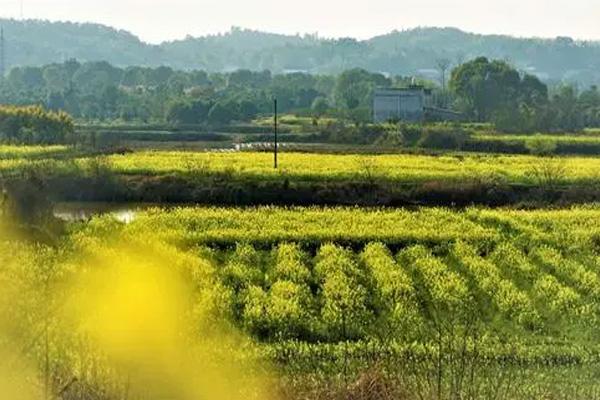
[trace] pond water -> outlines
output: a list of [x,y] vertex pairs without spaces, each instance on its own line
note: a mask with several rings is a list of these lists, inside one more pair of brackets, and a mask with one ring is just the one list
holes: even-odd
[[129,223],[133,221],[137,213],[153,207],[159,206],[158,204],[142,203],[119,203],[97,202],[67,202],[65,203],[59,203],[55,204],[53,212],[55,217],[68,222],[86,221],[95,216],[107,214],[111,214],[118,220],[125,223]]

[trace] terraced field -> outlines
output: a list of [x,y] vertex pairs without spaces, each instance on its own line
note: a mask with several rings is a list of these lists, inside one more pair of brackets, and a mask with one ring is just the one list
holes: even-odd
[[[268,153],[145,152],[94,157],[61,153],[69,150],[28,148],[13,152],[7,147],[0,168],[11,197],[3,198],[0,222],[0,281],[7,290],[0,294],[0,352],[23,361],[27,383],[45,377],[41,386],[66,398],[90,398],[92,392],[105,394],[97,398],[124,398],[129,378],[149,364],[153,368],[142,384],[183,365],[190,379],[207,366],[189,358],[199,350],[201,360],[225,357],[205,350],[223,349],[246,373],[273,376],[285,399],[319,399],[327,393],[357,393],[356,385],[398,390],[391,398],[598,399],[600,288],[600,207],[594,205],[533,210],[482,207],[452,208],[275,207],[204,207],[154,208],[138,213],[126,224],[109,215],[64,224],[53,221],[35,195],[66,182],[75,193],[118,193],[115,188],[139,195],[149,189],[135,180],[142,176],[161,189],[161,196],[174,196],[183,188],[205,195],[222,187],[233,188],[238,200],[249,187],[264,201],[287,193],[294,198],[299,188],[319,193],[330,189],[326,184],[350,182],[358,194],[381,196],[381,183],[405,192],[404,183],[418,183],[425,194],[435,191],[435,181],[460,185],[481,180],[539,188],[596,187],[598,161],[594,158],[552,158],[525,156],[323,155],[283,152],[280,171],[272,170]],[[8,222],[8,215],[14,211],[32,218]],[[232,398],[266,398],[257,391]],[[330,197],[338,205],[345,199],[336,191]],[[227,367],[227,373],[238,374],[238,369]],[[25,356],[12,354],[23,347]]]
[[[352,208],[295,208],[289,209],[269,208],[247,209],[184,208],[167,211],[157,209],[142,213],[129,225],[117,225],[119,233],[134,237],[148,235],[187,251],[198,252],[216,267],[220,281],[230,290],[237,308],[236,321],[262,338],[269,340],[282,337],[322,341],[373,338],[382,333],[381,326],[393,326],[403,321],[413,321],[399,334],[422,338],[437,313],[443,310],[446,315],[476,314],[485,324],[487,332],[498,337],[519,332],[536,343],[536,337],[564,338],[576,332],[575,338],[595,341],[594,322],[600,314],[600,259],[597,253],[600,240],[600,208],[584,208],[550,211],[518,211],[475,209],[459,212],[444,209],[398,210],[364,210]],[[97,233],[116,234],[115,225],[109,216],[87,225],[75,238],[96,238]],[[351,319],[352,333],[341,333],[338,325],[342,314]],[[282,305],[276,313],[273,309],[274,304]],[[397,332],[387,332],[395,338]]]
[[[122,241],[166,243],[198,261],[203,279],[209,279],[211,292],[219,300],[210,309],[257,341],[261,355],[275,362],[302,394],[308,382],[331,383],[334,376],[349,380],[369,366],[383,367],[413,393],[466,393],[473,386],[455,387],[453,381],[471,373],[480,396],[490,395],[494,382],[506,391],[506,398],[531,398],[543,394],[558,396],[579,390],[591,399],[597,389],[590,381],[600,356],[596,326],[600,312],[599,208],[593,207],[538,211],[493,210],[474,208],[459,212],[441,208],[425,208],[417,211],[346,208],[263,208],[240,209],[206,208],[155,209],[140,213],[130,224],[122,224],[106,216],[81,225],[70,234],[71,251],[101,254],[111,248],[112,237]],[[496,381],[500,376],[514,383]],[[439,383],[433,378],[442,373]]]

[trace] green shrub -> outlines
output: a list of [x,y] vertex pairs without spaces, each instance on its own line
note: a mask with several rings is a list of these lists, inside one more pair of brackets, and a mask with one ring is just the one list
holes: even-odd
[[399,147],[404,145],[405,141],[403,133],[399,125],[389,124],[391,125],[386,126],[386,129],[382,135],[375,140],[374,144],[380,146],[384,146]]
[[437,127],[427,127],[424,129],[421,137],[417,143],[417,146],[423,148],[451,150],[461,150],[466,142],[469,138],[469,134],[461,128],[457,127],[435,126]]
[[19,107],[13,106],[0,106],[0,141],[5,143],[28,144],[61,144],[70,143],[75,140],[74,133],[74,121],[69,115],[61,111],[55,112],[46,110],[42,107],[36,106]]
[[531,154],[541,156],[554,154],[556,151],[558,146],[556,141],[548,138],[546,138],[539,134],[536,134],[531,140],[526,141],[525,146],[529,150]]
[[421,125],[401,123],[398,125],[398,129],[401,133],[404,141],[405,146],[414,146],[421,137],[423,133],[423,128]]

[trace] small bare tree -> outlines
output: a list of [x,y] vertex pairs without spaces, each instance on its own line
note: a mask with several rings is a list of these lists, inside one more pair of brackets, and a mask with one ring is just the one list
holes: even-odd
[[440,76],[441,93],[439,98],[438,105],[445,108],[447,105],[447,76],[449,68],[452,64],[451,60],[445,58],[441,58],[436,61],[436,67],[439,72]]
[[446,91],[447,73],[451,65],[451,61],[449,59],[445,58],[441,58],[441,59],[436,60],[436,67],[440,74],[440,83],[443,91]]
[[358,160],[358,164],[361,177],[364,179],[370,188],[374,188],[376,186],[378,178],[377,175],[377,161],[375,157],[359,157]]
[[549,190],[554,190],[558,189],[565,179],[567,175],[567,169],[565,159],[554,157],[540,157],[527,173],[528,176],[532,179],[535,184],[544,189]]

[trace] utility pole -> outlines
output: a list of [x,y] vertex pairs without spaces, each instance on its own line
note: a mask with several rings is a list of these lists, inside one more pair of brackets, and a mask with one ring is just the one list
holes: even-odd
[[274,168],[277,169],[278,167],[278,103],[276,97],[274,100]]
[[5,49],[5,44],[4,31],[3,27],[0,26],[0,80],[4,79],[6,70]]

